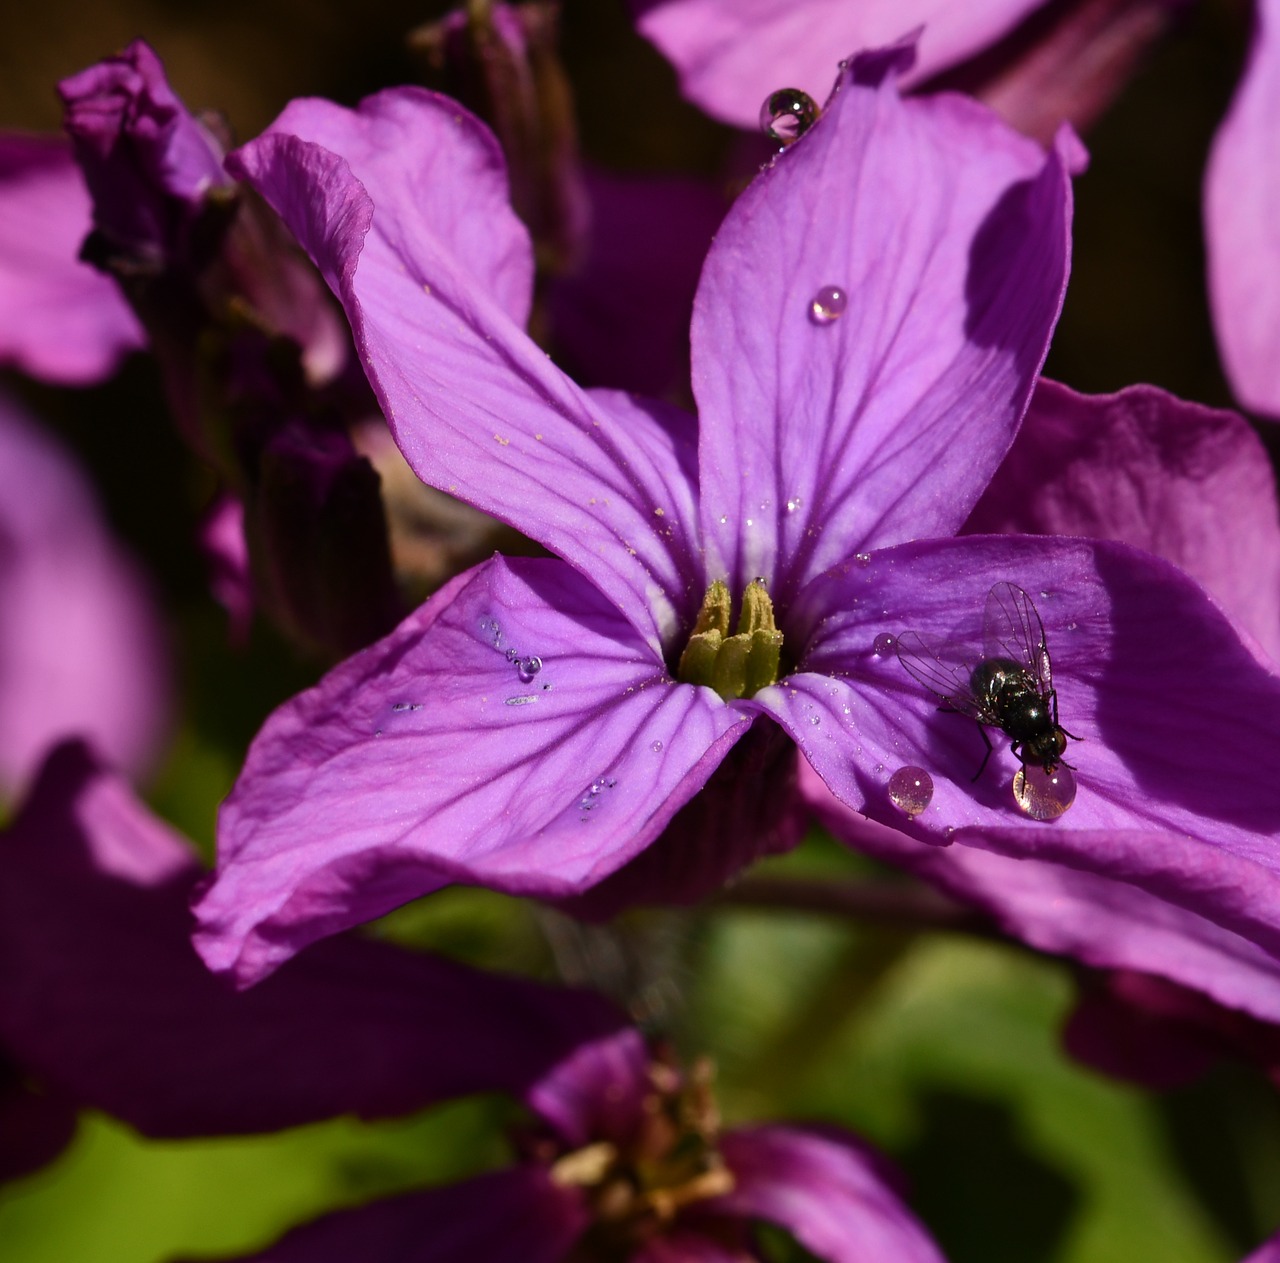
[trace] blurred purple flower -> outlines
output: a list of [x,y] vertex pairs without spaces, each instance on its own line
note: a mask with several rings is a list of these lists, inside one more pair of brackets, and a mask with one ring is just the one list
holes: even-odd
[[751,1220],[774,1220],[825,1260],[940,1263],[940,1255],[895,1195],[883,1164],[847,1135],[772,1125],[721,1133],[705,1074],[680,1075],[601,997],[488,974],[382,943],[347,936],[315,947],[251,993],[234,993],[204,969],[188,944],[188,900],[200,872],[190,849],[77,743],[56,750],[13,826],[0,839],[0,1047],[5,1050],[0,1100],[0,1176],[15,1176],[52,1157],[71,1134],[70,1102],[104,1109],[152,1136],[177,1137],[272,1130],[350,1111],[368,1117],[409,1112],[449,1097],[498,1090],[524,1100],[539,1121],[520,1136],[518,1165],[457,1187],[416,1193],[320,1219],[257,1258],[402,1260],[405,1236],[415,1238],[414,1260],[563,1259],[570,1251],[623,1246],[639,1258],[682,1257],[683,1242],[712,1256],[746,1258]]
[[1280,1233],[1266,1241],[1257,1251],[1250,1254],[1242,1263],[1280,1263]]
[[[691,338],[700,421],[652,402],[577,388],[518,330],[530,298],[528,242],[508,208],[493,141],[451,102],[409,90],[380,94],[353,113],[319,101],[300,102],[233,160],[297,232],[342,299],[397,441],[420,477],[511,522],[561,559],[489,562],[457,580],[380,644],[352,659],[269,719],[220,818],[220,876],[200,906],[200,949],[211,966],[252,981],[308,942],[454,880],[562,899],[610,881],[609,906],[639,897],[694,900],[759,853],[797,840],[790,790],[795,745],[838,801],[932,843],[1013,835],[1025,851],[1061,843],[1064,863],[1108,871],[1111,835],[1130,832],[1147,845],[1147,878],[1196,904],[1213,893],[1187,886],[1161,850],[1166,836],[1210,866],[1248,863],[1258,879],[1235,909],[1250,934],[1275,939],[1280,916],[1275,850],[1280,798],[1269,777],[1246,777],[1224,801],[1222,780],[1280,755],[1280,735],[1266,717],[1280,689],[1194,582],[1123,544],[1010,536],[954,538],[1016,436],[1066,284],[1069,140],[1049,156],[964,98],[900,99],[892,80],[911,55],[904,47],[856,59],[820,122],[750,187],[727,217],[704,267]],[[1025,822],[992,774],[971,783],[981,752],[974,727],[947,715],[876,643],[907,626],[941,639],[978,620],[989,588],[1006,579],[1040,594],[1066,724],[1081,737],[1082,790],[1065,831]],[[719,692],[678,681],[696,615],[719,581],[742,604],[762,576],[782,640],[782,679]],[[928,811],[908,821],[888,796],[893,769],[924,761],[937,787]],[[833,318],[828,289],[849,296]],[[723,760],[724,776],[690,804]]]
[[[1077,0],[1049,6],[1044,0],[991,0],[957,6],[932,0],[804,0],[785,6],[752,0],[636,0],[639,28],[675,63],[686,94],[711,114],[742,127],[756,127],[760,104],[772,90],[791,84],[819,97],[826,91],[831,59],[842,48],[880,42],[923,26],[914,84],[941,74],[941,82],[971,89],[1028,134],[1040,135],[1060,118],[1087,123],[1119,88],[1137,54],[1189,0]],[[1280,0],[1259,0],[1253,7],[1252,46],[1236,95],[1216,137],[1205,177],[1204,196],[1209,292],[1220,350],[1235,395],[1248,409],[1280,417],[1280,223],[1275,215],[1280,165]]]
[[133,560],[110,538],[90,490],[68,455],[12,402],[0,396],[0,795],[12,794],[26,781],[53,742],[68,736],[83,735],[105,755],[137,777],[153,768],[167,725],[169,678],[165,634],[147,585]]
[[79,251],[90,228],[90,204],[81,174],[66,143],[61,138],[0,133],[0,361],[44,380],[67,385],[89,384],[110,375],[126,353],[143,345],[144,337],[136,319],[112,281],[79,259]]

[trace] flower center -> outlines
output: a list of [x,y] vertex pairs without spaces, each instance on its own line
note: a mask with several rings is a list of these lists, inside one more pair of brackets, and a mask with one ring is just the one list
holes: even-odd
[[704,1059],[694,1064],[687,1076],[662,1059],[650,1065],[652,1090],[645,1102],[642,1122],[633,1136],[615,1141],[597,1141],[563,1155],[551,1165],[551,1178],[561,1185],[582,1189],[590,1201],[594,1223],[573,1259],[591,1260],[629,1257],[632,1248],[666,1229],[685,1207],[705,1199],[726,1195],[733,1190],[733,1178],[716,1148],[719,1119],[712,1094],[713,1067]]
[[762,582],[754,579],[743,592],[735,634],[729,635],[733,601],[728,585],[717,579],[707,590],[692,633],[680,659],[676,677],[682,682],[711,687],[726,701],[749,697],[778,680],[783,635],[776,627],[772,602]]

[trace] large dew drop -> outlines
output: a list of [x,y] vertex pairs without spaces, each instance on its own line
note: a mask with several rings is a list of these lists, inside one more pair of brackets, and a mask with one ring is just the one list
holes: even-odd
[[1059,764],[1051,774],[1038,765],[1025,765],[1015,774],[1012,785],[1014,798],[1020,810],[1031,819],[1043,821],[1053,820],[1064,814],[1072,804],[1076,795],[1076,783],[1072,771],[1064,764]]
[[897,638],[891,633],[883,632],[876,635],[873,644],[873,653],[878,657],[887,657],[895,652],[897,644]]
[[925,769],[915,766],[905,766],[892,773],[888,783],[888,794],[893,804],[910,817],[915,817],[925,810],[931,801],[934,789],[932,778]]
[[771,93],[766,99],[760,110],[760,126],[766,136],[784,146],[792,144],[808,131],[818,117],[819,110],[813,99],[803,91],[793,88],[784,88]]
[[811,302],[809,314],[812,323],[822,326],[832,324],[846,311],[849,297],[844,289],[835,285],[827,285],[818,290]]

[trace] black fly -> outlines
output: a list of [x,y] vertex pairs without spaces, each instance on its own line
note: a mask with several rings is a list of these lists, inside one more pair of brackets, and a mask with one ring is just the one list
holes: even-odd
[[988,749],[974,781],[982,775],[993,748],[985,727],[998,728],[1011,740],[1011,750],[1024,767],[1034,764],[1051,774],[1063,760],[1068,738],[1080,740],[1059,725],[1057,693],[1053,686],[1049,651],[1041,618],[1027,592],[1012,583],[1000,582],[991,587],[986,600],[983,623],[983,656],[971,665],[945,662],[916,632],[906,631],[897,640],[897,655],[907,671],[943,702],[943,708],[975,719]]

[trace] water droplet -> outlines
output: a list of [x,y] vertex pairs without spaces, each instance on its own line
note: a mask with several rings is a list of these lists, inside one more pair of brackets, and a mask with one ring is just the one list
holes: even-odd
[[1039,596],[1043,599],[1049,599],[1051,595],[1050,591],[1041,589]]
[[809,718],[809,722],[811,726],[819,726],[821,722],[820,716],[814,715]]
[[523,706],[535,703],[537,699],[536,695],[518,695],[505,699],[505,705],[510,706]]
[[864,567],[870,564],[871,556],[869,553],[860,552],[855,554],[855,560],[859,565]]
[[794,512],[802,506],[803,502],[799,496],[787,499],[786,506],[788,513]]
[[508,662],[516,662],[520,656],[517,650],[511,647],[508,647],[505,652],[505,656]]
[[888,791],[891,801],[909,817],[915,817],[925,810],[932,799],[934,788],[932,778],[926,770],[917,766],[903,766],[891,775],[888,782]]
[[591,784],[578,801],[577,807],[580,812],[585,813],[579,819],[586,820],[587,814],[597,807],[601,797],[607,790],[611,790],[617,783],[616,778],[608,777],[602,777]]
[[661,740],[655,740],[651,743],[650,748],[655,754],[663,752],[664,744]]
[[876,636],[873,642],[873,653],[878,657],[887,657],[895,652],[897,644],[897,638],[892,633],[882,632]]
[[1076,783],[1072,771],[1064,764],[1059,764],[1051,774],[1038,765],[1023,766],[1014,776],[1012,786],[1015,801],[1020,810],[1031,819],[1045,821],[1056,819],[1068,810],[1076,797]]
[[541,659],[536,656],[530,656],[518,662],[517,669],[518,676],[521,682],[527,684],[532,682],[535,677],[541,670],[543,665]]
[[833,285],[827,285],[818,290],[812,300],[809,313],[811,321],[818,325],[828,325],[835,322],[846,310],[848,299],[847,293],[843,288]]
[[403,701],[392,704],[392,712],[399,713],[420,710],[423,704]]
[[1066,631],[1075,631],[1078,625],[1075,621],[1071,621],[1066,624]]
[[721,515],[719,519],[720,524],[727,524],[728,519],[727,515]]
[[818,106],[808,94],[796,88],[784,88],[771,93],[762,105],[759,118],[760,126],[766,136],[784,146],[792,144],[811,128],[818,116]]

